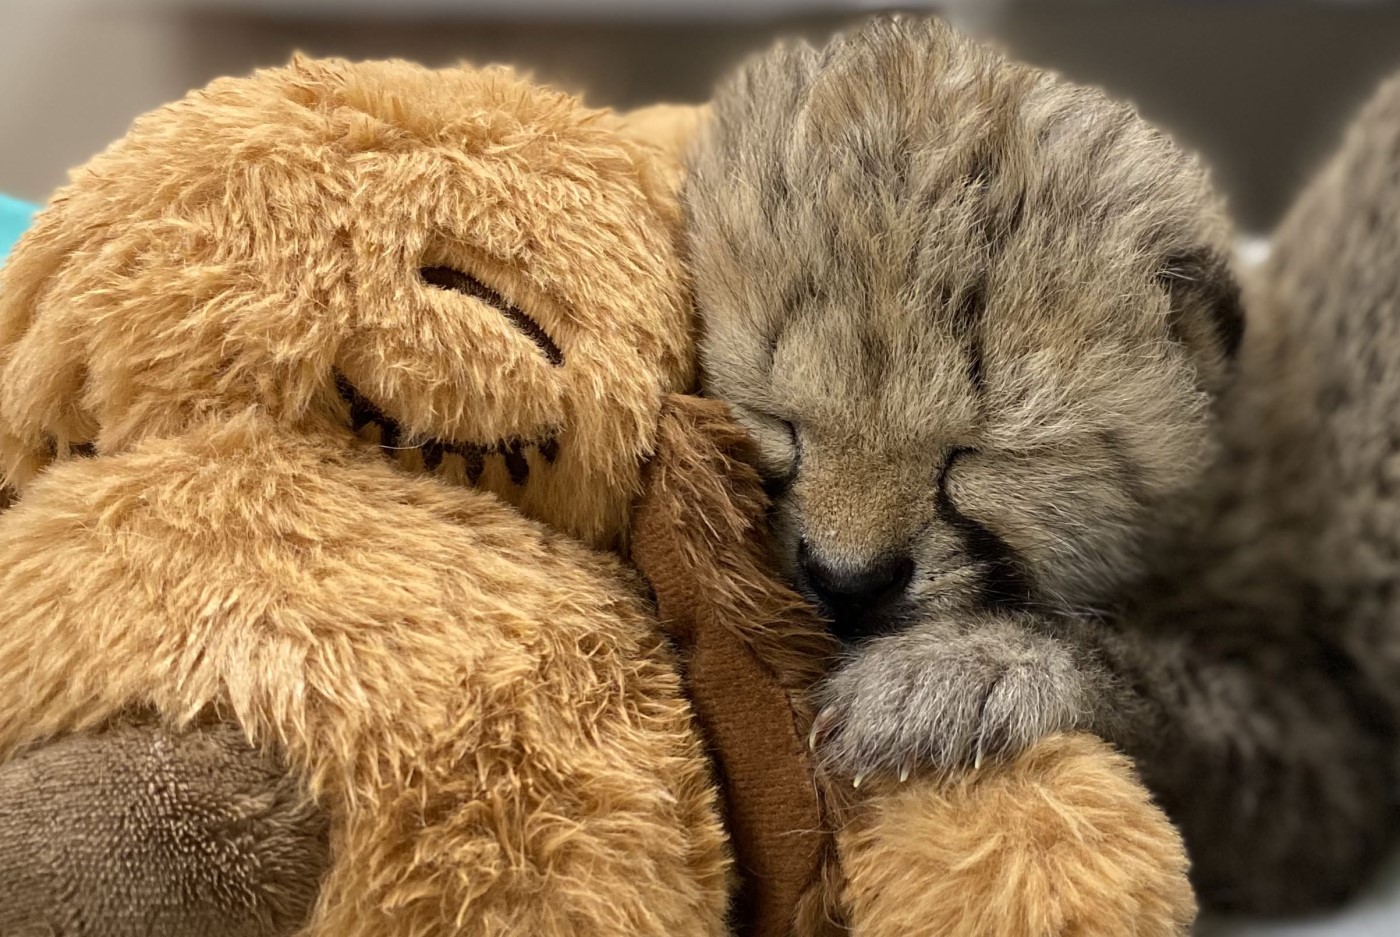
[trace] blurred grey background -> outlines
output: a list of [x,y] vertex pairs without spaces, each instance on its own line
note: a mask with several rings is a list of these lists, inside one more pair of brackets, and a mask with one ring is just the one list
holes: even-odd
[[1330,147],[1340,126],[1382,74],[1400,68],[1400,3],[1338,0],[955,0],[896,3],[846,0],[0,0],[0,191],[40,201],[80,162],[122,133],[133,117],[215,77],[284,61],[292,50],[357,57],[405,56],[433,64],[506,60],[522,64],[541,79],[584,92],[592,104],[628,106],[660,100],[702,101],[723,69],[781,33],[799,32],[817,39],[875,9],[936,9],[969,31],[992,38],[1016,55],[1110,89],[1206,155],[1244,228],[1261,233],[1271,226],[1311,165]]

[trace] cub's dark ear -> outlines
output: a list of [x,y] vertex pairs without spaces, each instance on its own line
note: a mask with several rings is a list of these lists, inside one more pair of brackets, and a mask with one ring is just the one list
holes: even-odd
[[1170,254],[1164,261],[1156,276],[1157,283],[1167,292],[1170,305],[1169,326],[1176,338],[1185,344],[1199,361],[1227,364],[1237,357],[1243,339],[1245,322],[1240,288],[1227,257],[1215,249],[1198,248]]

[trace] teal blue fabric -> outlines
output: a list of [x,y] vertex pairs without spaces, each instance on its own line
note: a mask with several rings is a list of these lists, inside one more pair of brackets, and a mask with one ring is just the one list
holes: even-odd
[[28,226],[37,207],[10,197],[0,194],[0,263],[3,263],[5,257],[14,243]]

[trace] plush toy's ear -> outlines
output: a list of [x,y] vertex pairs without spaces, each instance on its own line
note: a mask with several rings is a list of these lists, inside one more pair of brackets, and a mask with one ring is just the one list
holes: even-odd
[[[50,461],[117,450],[143,437],[177,431],[191,422],[242,410],[254,404],[272,408],[277,419],[308,411],[334,344],[314,336],[325,331],[330,299],[349,279],[339,235],[344,226],[325,190],[343,181],[310,145],[300,149],[315,166],[296,165],[292,158],[249,160],[236,170],[226,155],[242,136],[232,118],[221,128],[218,108],[186,105],[148,114],[131,135],[80,169],[22,237],[0,277],[0,480],[19,491]],[[312,257],[326,276],[306,275]],[[269,117],[268,136],[284,127]]]
[[255,406],[270,408],[276,418],[300,419],[324,393],[334,351],[332,310],[345,309],[352,268],[346,237],[350,180],[342,144],[351,136],[336,105],[348,65],[299,59],[289,68],[264,71],[246,79],[222,79],[137,119],[126,136],[76,170],[18,243],[0,277],[0,478],[20,490],[51,460],[117,450],[135,441]]
[[657,104],[619,114],[618,132],[625,137],[655,147],[674,168],[677,181],[689,147],[711,112],[710,105]]
[[35,222],[18,243],[0,274],[0,373],[15,376],[6,382],[0,409],[0,478],[7,487],[18,489],[54,457],[91,442],[97,421],[80,400],[83,377],[81,356],[57,331],[50,319],[39,315],[47,294],[67,288],[76,275],[68,263],[75,254],[98,251],[91,225],[65,223],[71,214],[67,198],[61,198],[36,217]]

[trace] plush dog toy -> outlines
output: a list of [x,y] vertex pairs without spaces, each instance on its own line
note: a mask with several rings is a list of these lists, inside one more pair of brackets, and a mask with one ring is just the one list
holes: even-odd
[[728,858],[713,781],[669,652],[632,574],[607,549],[621,544],[662,394],[691,382],[689,313],[675,249],[672,190],[654,157],[568,98],[495,71],[304,61],[245,80],[223,81],[138,121],[130,135],[86,166],[38,219],[6,267],[0,316],[0,459],[21,497],[0,528],[4,618],[0,645],[0,750],[7,759],[37,743],[144,710],[172,728],[210,717],[234,721],[257,747],[274,746],[329,818],[329,862],[308,933],[332,935],[722,933],[728,893]]
[[[501,71],[302,61],[246,79],[221,81],[139,121],[129,136],[81,170],[27,234],[0,280],[0,459],[21,500],[0,521],[0,933],[84,935],[549,935],[824,934],[1178,934],[1193,912],[1179,842],[1120,758],[1089,738],[1053,738],[1021,760],[958,782],[922,776],[888,789],[832,790],[811,771],[804,692],[824,659],[822,626],[766,568],[761,493],[740,433],[716,404],[666,395],[691,385],[694,336],[676,244],[675,159],[651,140],[681,140],[691,112],[612,118]],[[630,546],[654,588],[661,623],[621,555]],[[744,884],[735,897],[729,842]]]

